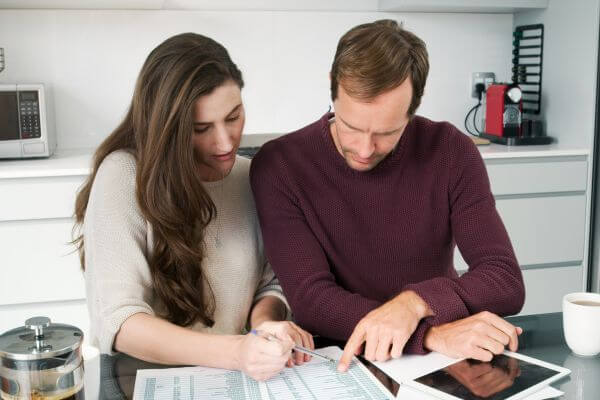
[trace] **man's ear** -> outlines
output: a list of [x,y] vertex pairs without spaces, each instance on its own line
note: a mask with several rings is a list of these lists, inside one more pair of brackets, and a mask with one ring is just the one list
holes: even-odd
[[[330,110],[328,111],[331,111],[334,106],[333,102],[335,101],[331,100],[331,91],[330,93]],[[331,86],[332,75],[330,70],[329,74],[328,72],[329,82],[329,86]],[[338,85],[339,87],[339,82]]]

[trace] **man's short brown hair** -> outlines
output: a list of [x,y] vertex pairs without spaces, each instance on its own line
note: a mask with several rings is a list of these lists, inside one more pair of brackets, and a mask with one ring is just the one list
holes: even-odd
[[396,21],[387,19],[359,25],[353,28],[343,35],[338,44],[331,71],[331,92],[332,100],[337,99],[338,85],[342,84],[344,89],[351,97],[368,101],[379,95],[400,85],[406,78],[410,77],[413,89],[412,101],[408,111],[409,116],[413,115],[420,104],[429,70],[428,56],[425,44],[422,40],[412,33],[403,29]]

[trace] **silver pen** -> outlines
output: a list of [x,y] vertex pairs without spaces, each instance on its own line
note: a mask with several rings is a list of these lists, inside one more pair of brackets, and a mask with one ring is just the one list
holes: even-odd
[[[338,361],[327,356],[323,355],[299,345],[295,345],[292,350],[313,356],[335,363]],[[260,330],[252,329],[249,333],[265,338],[266,340],[273,341],[281,342],[281,340],[275,336],[267,332]]]

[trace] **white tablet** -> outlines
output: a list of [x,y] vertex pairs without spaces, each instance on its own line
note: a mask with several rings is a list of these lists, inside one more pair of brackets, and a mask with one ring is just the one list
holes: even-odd
[[441,399],[458,400],[477,400],[481,399],[490,400],[514,400],[521,399],[541,389],[550,383],[570,374],[568,369],[519,354],[506,351],[502,354],[496,355],[491,362],[484,362],[468,359],[461,360],[446,367],[424,375],[411,381],[405,381],[406,385],[430,394]]

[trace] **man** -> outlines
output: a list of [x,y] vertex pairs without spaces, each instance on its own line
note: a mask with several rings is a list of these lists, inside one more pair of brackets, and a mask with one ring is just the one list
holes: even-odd
[[[346,371],[353,355],[364,351],[366,359],[382,361],[406,353],[437,351],[452,356],[488,360],[506,348],[516,350],[521,330],[498,316],[518,313],[524,302],[524,284],[509,238],[496,209],[483,160],[470,139],[447,122],[436,122],[414,115],[423,94],[429,66],[425,43],[390,19],[357,26],[344,35],[338,45],[331,71],[331,93],[336,115],[329,113],[311,125],[265,144],[255,157],[251,169],[251,181],[262,228],[267,255],[279,279],[297,322],[312,333],[348,342],[338,368]],[[469,266],[469,271],[458,277],[452,262],[455,243]]]

